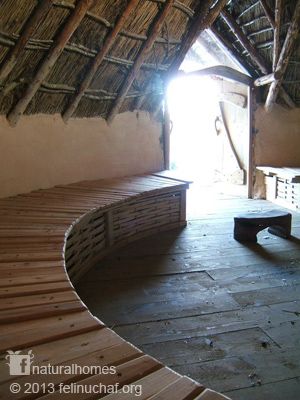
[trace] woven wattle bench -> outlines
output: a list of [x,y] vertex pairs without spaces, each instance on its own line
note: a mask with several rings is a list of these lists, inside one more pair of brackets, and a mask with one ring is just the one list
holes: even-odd
[[257,242],[257,233],[262,230],[268,227],[268,231],[273,234],[284,238],[288,238],[291,233],[291,221],[292,217],[290,213],[278,210],[270,210],[272,211],[258,212],[252,212],[241,215],[234,217],[234,239],[241,242]]
[[[78,296],[70,280],[76,280],[111,250],[149,234],[185,225],[186,221],[185,204],[187,183],[161,176],[145,175],[127,178],[95,181],[60,186],[0,200],[0,321],[1,325],[0,342],[1,357],[0,366],[0,399],[7,399],[100,399],[168,399],[172,400],[189,399],[210,400],[226,398],[198,383],[173,371],[127,342],[92,315]],[[68,373],[15,376],[9,374],[8,360],[13,358],[12,351],[20,351],[20,354],[34,356],[33,365],[41,367],[51,366],[67,368],[73,365],[82,366],[115,367],[115,374],[100,374],[94,371],[85,375],[77,369]],[[85,392],[78,394],[62,392],[61,385],[108,386],[118,384],[118,393],[97,393]],[[137,397],[132,393],[121,393],[129,385],[141,385],[141,393]],[[11,383],[19,385],[20,391],[11,392]]]

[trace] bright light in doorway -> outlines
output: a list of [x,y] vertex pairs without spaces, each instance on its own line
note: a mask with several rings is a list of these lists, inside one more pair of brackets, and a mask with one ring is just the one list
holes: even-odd
[[172,169],[177,169],[189,175],[193,179],[199,178],[203,181],[212,182],[216,156],[214,150],[214,145],[216,138],[215,123],[215,119],[218,113],[218,92],[216,83],[211,77],[203,77],[192,75],[182,77],[175,79],[170,83],[167,94],[168,105],[172,122],[170,158],[170,164]]

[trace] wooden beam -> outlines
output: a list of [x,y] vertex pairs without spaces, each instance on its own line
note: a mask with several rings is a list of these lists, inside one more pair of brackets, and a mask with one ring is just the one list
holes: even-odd
[[13,69],[22,55],[26,45],[28,41],[34,33],[43,19],[46,15],[50,9],[52,5],[52,0],[41,0],[38,4],[34,9],[32,13],[26,22],[21,34],[18,39],[16,44],[8,53],[0,68],[0,83],[6,79]]
[[268,74],[269,72],[265,61],[259,53],[251,43],[243,32],[242,30],[236,22],[235,20],[227,11],[223,10],[221,13],[221,15],[223,19],[230,28],[232,31],[234,35],[246,50],[251,58],[264,74]]
[[121,107],[126,95],[138,73],[149,51],[152,47],[156,38],[158,35],[165,19],[174,4],[174,0],[166,0],[162,8],[158,13],[156,18],[150,30],[148,35],[148,39],[144,43],[141,48],[134,62],[133,66],[130,71],[122,85],[117,97],[107,117],[107,121],[110,123],[119,111]]
[[210,27],[214,22],[226,4],[227,0],[219,0],[211,10],[210,8],[214,1],[209,0],[207,1],[202,1],[199,10],[195,14],[190,27],[185,37],[183,38],[181,46],[178,53],[177,52],[176,58],[169,69],[168,74],[170,76],[178,70],[184,59],[188,51],[199,36],[201,32]]
[[272,73],[258,78],[254,81],[254,85],[257,87],[262,86],[269,84],[273,82],[277,79],[278,75],[278,73],[276,76],[276,73]]
[[247,176],[247,190],[248,198],[253,198],[254,180],[254,127],[255,129],[254,122],[254,87],[248,87],[248,122],[248,126],[249,130],[248,135],[249,142],[248,143],[248,153]]
[[100,51],[99,51],[86,75],[83,80],[76,95],[70,103],[67,108],[63,115],[63,119],[66,123],[69,118],[73,115],[78,106],[80,101],[84,95],[85,91],[87,90],[91,83],[98,69],[104,58],[111,48],[114,43],[116,38],[120,31],[123,27],[126,21],[137,5],[140,0],[129,0],[129,1],[122,15],[118,19],[114,27],[107,36],[104,42]]
[[65,46],[70,38],[81,22],[90,6],[93,4],[94,0],[78,0],[74,9],[71,13],[64,27],[58,35],[52,47],[40,66],[32,81],[27,88],[23,96],[16,104],[9,113],[7,118],[12,126],[16,125],[19,119],[26,109],[30,102],[49,73],[64,49]]
[[268,4],[266,0],[260,0],[260,3],[262,7],[269,22],[273,29],[275,29],[275,23],[273,14],[271,9]]
[[275,20],[273,50],[273,71],[275,71],[279,56],[280,52],[280,36],[281,22],[283,11],[283,4],[282,0],[276,0],[275,7]]
[[[252,78],[232,68],[226,66],[218,65],[220,66],[215,66],[206,68],[201,70],[194,71],[186,73],[185,75],[190,76],[219,76],[226,79],[244,84],[248,86],[252,86]],[[181,73],[178,75],[180,76],[183,74]]]
[[271,111],[277,98],[281,85],[286,69],[288,65],[289,59],[291,55],[299,32],[300,16],[300,0],[298,0],[296,4],[295,10],[283,45],[276,67],[275,72],[279,74],[279,78],[272,83],[269,89],[268,95],[266,100],[265,107],[267,111]]
[[164,119],[163,124],[163,139],[164,167],[167,170],[171,169],[170,168],[170,143],[171,125],[170,112],[169,114],[168,104],[166,104]]

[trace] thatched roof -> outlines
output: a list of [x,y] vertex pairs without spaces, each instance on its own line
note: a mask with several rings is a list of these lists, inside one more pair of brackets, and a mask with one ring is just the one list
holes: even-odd
[[[299,26],[299,15],[294,11],[300,9],[299,0],[276,1],[282,4],[282,12],[275,15],[275,1],[234,0],[56,0],[1,0],[0,8],[0,113],[7,114],[13,125],[22,114],[43,113],[61,113],[67,120],[70,116],[83,117],[100,116],[111,119],[116,113],[139,108],[153,112],[161,102],[164,82],[169,75],[176,72],[189,48],[203,30],[210,27],[217,41],[221,41],[225,48],[236,56],[254,78],[277,71],[269,80],[274,83],[283,79],[284,95],[281,91],[275,98],[296,105],[300,104],[299,40],[294,40],[298,33],[292,32],[291,47],[284,56],[289,59],[288,67],[282,66],[276,71],[280,52],[294,16],[297,31]],[[232,19],[251,46],[250,51],[231,25],[227,18]],[[273,69],[273,43],[279,49]],[[251,52],[252,47],[258,54],[263,68]],[[270,86],[264,86],[266,93]]]

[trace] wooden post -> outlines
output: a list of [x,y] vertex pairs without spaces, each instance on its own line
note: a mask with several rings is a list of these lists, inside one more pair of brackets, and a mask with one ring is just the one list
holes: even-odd
[[164,168],[167,170],[171,169],[170,168],[170,144],[171,124],[170,115],[168,105],[166,100],[165,102],[165,107],[164,120],[163,127],[164,157]]
[[107,53],[108,53],[114,43],[117,36],[120,31],[123,27],[126,21],[135,8],[139,0],[130,0],[127,5],[123,13],[119,18],[115,26],[107,36],[100,51],[99,51],[92,64],[89,70],[83,80],[81,84],[77,93],[67,108],[63,115],[64,122],[67,122],[69,118],[73,115],[76,109],[86,90],[90,85],[94,76]]
[[2,82],[6,79],[17,63],[21,56],[29,39],[33,35],[40,23],[46,15],[50,9],[52,5],[52,0],[42,0],[37,5],[28,19],[16,44],[8,53],[0,68],[0,82]]
[[166,0],[161,10],[158,14],[156,19],[153,24],[149,32],[148,39],[145,41],[140,50],[137,57],[134,62],[133,66],[130,71],[122,85],[117,97],[107,117],[108,123],[112,122],[115,116],[119,111],[126,96],[143,63],[149,51],[152,47],[159,33],[165,19],[171,9],[173,5],[175,0]]
[[25,93],[9,113],[7,118],[12,126],[16,125],[19,119],[26,109],[32,99],[58,59],[68,41],[84,17],[87,11],[95,0],[79,0],[76,5],[76,6],[68,19],[64,27],[57,37],[52,47],[42,63],[32,81],[26,89]]
[[275,21],[274,34],[273,55],[273,71],[275,71],[279,56],[280,52],[280,37],[281,21],[283,8],[282,5],[282,0],[276,0],[275,7]]
[[249,139],[248,146],[248,154],[247,177],[247,190],[248,198],[253,198],[254,180],[254,125],[253,127],[254,121],[254,117],[253,104],[254,100],[253,91],[253,87],[249,86],[248,89],[248,123],[249,131],[248,135]]
[[300,12],[300,0],[298,0],[295,9],[290,26],[289,27],[280,55],[276,66],[275,73],[279,73],[280,77],[272,83],[269,89],[268,95],[266,100],[265,107],[267,111],[271,111],[273,107],[279,92],[280,88],[291,54],[299,32]]
[[226,23],[230,28],[235,36],[242,45],[247,51],[249,54],[251,58],[257,65],[264,74],[268,74],[269,72],[266,63],[254,46],[251,44],[247,37],[231,15],[227,12],[224,9],[221,13],[222,18],[223,18]]
[[266,0],[260,0],[260,3],[266,15],[269,22],[273,29],[275,29],[275,24],[274,17],[273,17],[271,9],[268,4]]

